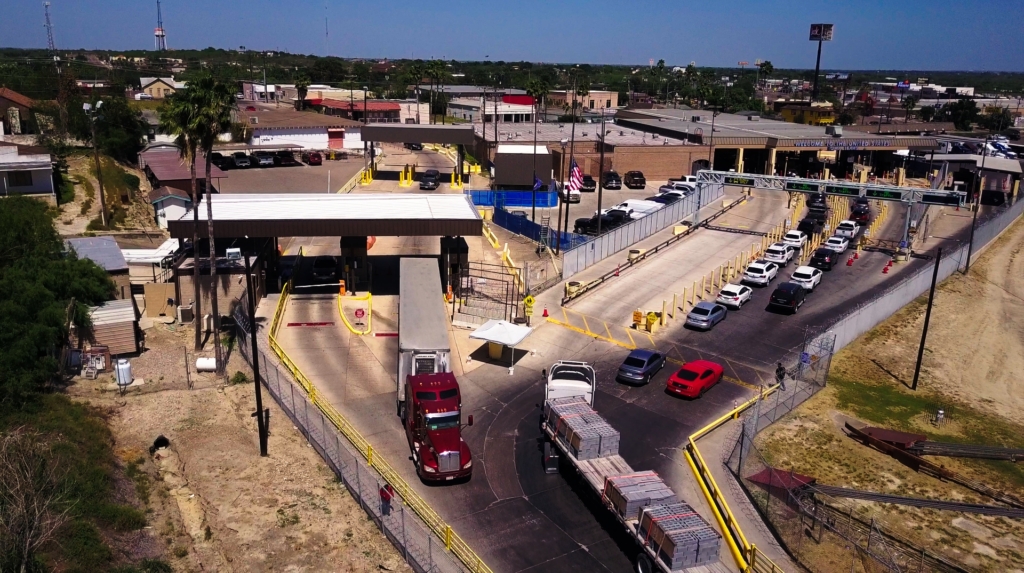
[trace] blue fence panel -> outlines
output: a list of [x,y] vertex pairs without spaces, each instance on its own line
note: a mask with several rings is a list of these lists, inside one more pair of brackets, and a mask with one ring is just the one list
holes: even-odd
[[[481,206],[504,207],[533,207],[533,191],[512,191],[470,190],[465,192],[470,195],[474,205]],[[536,208],[548,208],[557,207],[558,203],[557,193],[549,191],[537,191],[536,196]]]
[[[495,208],[493,214],[493,221],[496,225],[516,234],[524,236],[540,244],[542,226],[531,221],[527,218],[514,215],[501,208]],[[572,233],[562,233],[560,249],[565,250],[571,249],[590,239],[588,236]],[[555,248],[557,241],[555,237],[557,229],[548,229],[548,248]]]

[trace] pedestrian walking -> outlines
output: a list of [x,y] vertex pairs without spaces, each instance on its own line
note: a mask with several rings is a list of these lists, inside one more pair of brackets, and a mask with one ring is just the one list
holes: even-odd
[[385,483],[379,490],[381,505],[381,512],[382,516],[386,516],[390,515],[391,509],[391,502],[394,495],[394,491],[392,487],[389,483]]
[[779,362],[776,369],[775,374],[776,380],[780,387],[782,391],[786,391],[785,382],[786,370],[784,366]]

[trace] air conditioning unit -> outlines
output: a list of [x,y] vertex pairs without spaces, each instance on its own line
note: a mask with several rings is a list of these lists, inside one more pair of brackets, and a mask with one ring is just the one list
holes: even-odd
[[694,122],[700,122],[701,120],[701,116],[697,115],[691,117],[691,121]]
[[240,248],[227,248],[226,251],[226,259],[230,261],[239,261],[242,259],[241,250]]
[[249,123],[253,125],[255,125],[259,123],[258,121],[258,117],[252,116],[253,117],[249,117]]
[[214,322],[212,314],[204,314],[203,319],[203,326],[204,332],[208,333],[213,332],[214,328]]
[[748,121],[755,121],[755,122],[760,120],[760,116],[755,115],[752,115],[748,116]]
[[843,128],[840,126],[831,125],[826,127],[826,134],[835,137],[842,137],[843,133]]
[[179,324],[188,324],[193,322],[194,318],[192,304],[187,306],[177,306],[177,319]]

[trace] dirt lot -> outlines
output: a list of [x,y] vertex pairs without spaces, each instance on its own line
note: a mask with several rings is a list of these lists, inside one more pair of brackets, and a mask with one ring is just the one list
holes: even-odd
[[[187,389],[184,354],[191,331],[158,324],[147,331],[147,351],[132,361],[134,378],[143,380],[121,398],[108,374],[95,381],[80,379],[69,390],[74,397],[104,409],[115,438],[115,449],[125,464],[142,471],[135,479],[147,509],[148,537],[138,543],[164,547],[163,556],[178,571],[406,571],[410,569],[292,424],[265,392],[263,397],[271,410],[271,432],[267,458],[260,458],[254,418],[253,384],[222,385],[210,375],[194,376],[194,389]],[[241,371],[252,377],[238,353],[233,353],[227,372]],[[149,448],[159,434],[169,438],[170,447],[150,455]]]
[[[992,500],[960,486],[917,473],[888,456],[856,443],[840,431],[845,420],[926,434],[931,440],[1024,447],[1024,427],[1019,413],[1024,405],[1024,282],[1024,221],[1017,221],[976,263],[968,276],[956,274],[938,287],[918,392],[909,391],[924,317],[925,298],[919,299],[835,356],[828,387],[757,439],[770,464],[817,477],[820,483],[916,497],[998,505]],[[1024,524],[1019,520],[856,502],[857,511],[865,521],[875,516],[890,530],[973,571],[1024,571]],[[1024,489],[1024,468],[1008,462],[934,457],[931,461],[1018,497]],[[812,569],[820,572],[850,561],[837,546],[833,552],[815,551]],[[936,425],[930,421],[940,407],[952,417],[948,424]]]
[[[64,236],[78,236],[85,233],[89,222],[99,216],[98,182],[92,171],[94,163],[92,155],[79,154],[68,158],[68,173],[64,176],[75,182],[75,197],[73,201],[60,206],[60,215],[57,219],[58,232]],[[142,171],[117,163],[118,168],[139,177],[139,188],[126,206],[127,216],[123,228],[140,229],[151,231],[159,231],[153,216],[153,212],[147,196],[151,187]],[[108,212],[120,203],[120,198],[111,192],[109,183],[106,190]]]

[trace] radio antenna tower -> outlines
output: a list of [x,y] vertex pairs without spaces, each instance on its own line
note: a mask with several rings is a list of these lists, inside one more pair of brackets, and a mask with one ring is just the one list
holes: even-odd
[[162,19],[161,4],[160,0],[157,0],[157,17],[158,15],[157,26],[154,32],[156,50],[160,51],[164,51],[167,49],[166,42],[166,35],[163,26]]
[[53,27],[51,21],[49,12],[50,2],[43,2],[45,17],[45,22],[44,26],[47,31],[48,49],[54,61],[58,75],[61,75],[60,61],[56,50],[53,32]]
[[329,39],[328,16],[328,5],[327,0],[325,0],[325,57],[329,57],[330,52],[329,45]]

